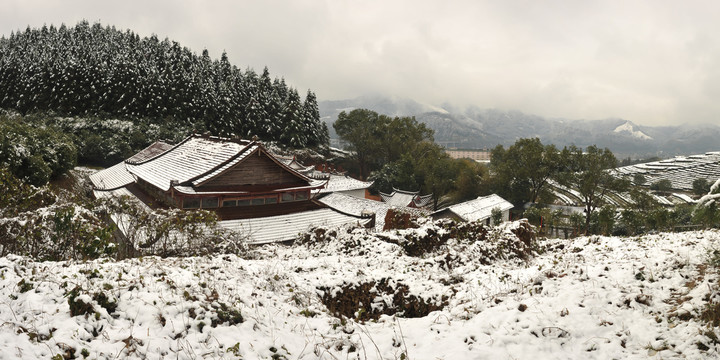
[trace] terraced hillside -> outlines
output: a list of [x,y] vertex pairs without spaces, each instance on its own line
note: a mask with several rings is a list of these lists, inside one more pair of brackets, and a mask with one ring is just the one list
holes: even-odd
[[[612,170],[616,176],[633,178],[637,175],[642,175],[645,180],[641,185],[645,187],[662,180],[669,180],[673,191],[665,194],[650,192],[657,202],[663,205],[668,206],[695,202],[689,193],[693,192],[693,181],[700,178],[704,178],[711,184],[720,179],[720,152],[708,152],[704,154],[685,156],[679,156],[669,159],[620,167]],[[556,198],[556,205],[577,206],[582,205],[582,198],[577,191],[553,182],[551,186]],[[604,198],[608,203],[617,207],[624,208],[634,203],[628,193],[610,193]]]
[[699,178],[705,178],[711,183],[715,182],[720,176],[720,152],[709,152],[701,155],[679,156],[670,159],[621,167],[614,170],[619,176],[627,176],[632,177],[637,174],[641,174],[645,177],[646,181],[644,185],[648,185],[664,179],[670,180],[673,189],[684,191],[691,191],[693,181]]

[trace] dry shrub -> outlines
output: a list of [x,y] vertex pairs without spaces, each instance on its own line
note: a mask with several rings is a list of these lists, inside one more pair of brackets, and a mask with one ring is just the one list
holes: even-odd
[[529,248],[533,246],[536,240],[536,233],[532,225],[524,219],[519,221],[519,225],[515,228],[511,229],[512,233],[516,235],[519,240],[521,241]]
[[701,314],[700,319],[713,327],[717,327],[720,326],[720,303],[714,302],[708,302]]
[[385,216],[385,221],[383,229],[384,231],[394,229],[402,229],[417,228],[418,226],[416,222],[418,216],[410,213],[395,209],[389,209]]
[[[440,310],[447,305],[447,297],[427,300],[409,293],[409,289],[407,285],[386,278],[376,281],[369,281],[357,284],[343,283],[340,287],[340,291],[335,291],[329,287],[317,288],[322,291],[321,300],[332,315],[339,317],[353,318],[359,321],[376,320],[382,315],[396,315],[400,317],[413,318],[426,316],[433,311]],[[393,303],[387,303],[387,299],[391,299]],[[385,299],[378,302],[379,298]]]
[[429,228],[421,235],[415,232],[407,232],[399,238],[380,233],[375,236],[383,241],[399,245],[404,250],[407,255],[417,257],[423,256],[424,254],[436,251],[440,246],[444,245],[451,238],[447,232],[438,232],[437,229]]
[[424,231],[418,232],[409,231],[402,234],[401,238],[397,238],[381,234],[376,235],[378,238],[384,241],[396,244],[402,247],[406,254],[410,256],[419,257],[429,253],[435,252],[445,245],[449,239],[456,239],[463,242],[472,242],[485,240],[488,231],[482,223],[459,223],[452,220],[437,220],[432,227],[425,228]]
[[338,234],[336,230],[323,227],[314,227],[304,234],[299,239],[299,243],[304,244],[325,244],[337,238]]

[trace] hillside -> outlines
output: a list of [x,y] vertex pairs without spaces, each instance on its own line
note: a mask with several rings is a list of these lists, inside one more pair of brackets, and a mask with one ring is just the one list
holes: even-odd
[[[720,127],[714,125],[698,126],[670,126],[664,127],[642,126],[625,119],[580,120],[552,119],[516,111],[509,111],[471,107],[464,109],[447,106],[440,108],[418,103],[411,100],[387,98],[379,97],[364,97],[342,101],[320,101],[319,106],[322,120],[331,128],[340,111],[356,108],[366,108],[385,114],[396,116],[415,116],[417,120],[426,124],[435,131],[435,141],[448,147],[467,148],[492,148],[499,144],[506,146],[513,144],[518,138],[539,137],[543,143],[551,143],[561,147],[573,144],[582,147],[593,145],[610,148],[619,158],[629,157],[640,158],[655,156],[667,157],[675,155],[695,154],[718,150],[716,138],[720,137]],[[331,130],[331,137],[337,136]]]
[[219,59],[212,59],[206,50],[199,55],[169,39],[160,40],[155,35],[143,38],[129,30],[122,31],[112,27],[84,21],[73,27],[52,26],[15,32],[0,39],[0,108],[18,112],[22,115],[39,113],[54,116],[131,121],[134,125],[149,124],[186,131],[191,128],[197,132],[210,131],[213,135],[250,137],[256,135],[265,141],[275,141],[297,148],[327,144],[327,130],[320,120],[316,98],[310,90],[303,100],[296,89],[287,86],[283,79],[272,79],[267,68],[260,74],[251,69],[243,71],[231,63],[224,52]]
[[241,257],[233,255],[165,259],[149,257],[119,261],[40,262],[12,255],[0,259],[0,293],[4,299],[0,316],[0,352],[24,359],[48,358],[54,355],[107,359],[122,358],[168,358],[379,359],[450,359],[471,358],[518,359],[559,358],[609,359],[614,358],[716,358],[720,349],[716,330],[704,321],[717,321],[717,268],[707,266],[708,250],[717,248],[718,230],[626,238],[582,237],[570,240],[540,241],[537,248],[543,252],[524,260],[508,249],[521,249],[520,241],[511,231],[520,225],[516,223],[490,231],[485,241],[470,243],[454,240],[420,257],[411,255],[403,238],[432,236],[438,229],[429,223],[416,230],[404,230],[372,235],[360,229],[334,232],[317,231],[309,243],[289,246],[273,245],[256,248]]

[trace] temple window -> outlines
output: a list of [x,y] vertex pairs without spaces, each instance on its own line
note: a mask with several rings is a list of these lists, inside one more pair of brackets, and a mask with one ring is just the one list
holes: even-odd
[[200,199],[198,198],[184,198],[183,201],[183,208],[188,209],[195,209],[200,208]]
[[219,204],[219,200],[218,197],[211,197],[207,198],[203,198],[202,201],[202,208],[217,208]]

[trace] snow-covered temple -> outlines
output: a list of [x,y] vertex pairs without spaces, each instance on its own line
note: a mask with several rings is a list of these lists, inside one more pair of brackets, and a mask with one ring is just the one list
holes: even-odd
[[222,219],[266,216],[300,211],[315,207],[310,200],[310,191],[323,188],[323,183],[316,182],[281,162],[268,152],[259,141],[235,140],[205,136],[193,135],[174,146],[161,142],[157,142],[121,163],[92,175],[91,179],[96,191],[109,191],[128,186],[153,198],[157,205],[185,209],[214,209]]
[[335,192],[361,196],[372,183],[359,181],[345,176],[318,172],[311,166],[306,167],[293,159],[284,159],[271,153],[258,141],[253,141],[193,135],[174,145],[160,141],[151,145],[124,161],[90,176],[96,198],[125,195],[142,202],[148,209],[173,207],[187,210],[204,209],[216,212],[222,226],[248,234],[248,243],[262,243],[291,240],[314,226],[338,226],[346,224],[371,225],[372,217],[344,213],[314,199],[319,194]]

